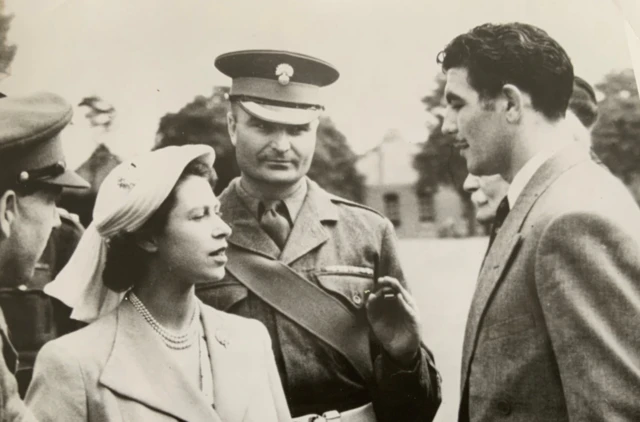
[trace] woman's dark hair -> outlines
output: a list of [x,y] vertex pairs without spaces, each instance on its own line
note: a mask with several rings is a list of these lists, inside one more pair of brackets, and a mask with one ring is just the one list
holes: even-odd
[[[107,251],[106,263],[103,273],[103,281],[106,287],[117,292],[126,291],[145,274],[148,256],[147,252],[140,248],[136,241],[134,233],[123,233],[115,236],[110,239]],[[150,218],[137,232],[143,232],[152,234],[162,232],[167,222],[168,216],[175,204],[177,187],[190,176],[197,176],[207,179],[213,190],[216,180],[215,171],[200,159],[195,159],[186,166],[168,197],[163,202]]]

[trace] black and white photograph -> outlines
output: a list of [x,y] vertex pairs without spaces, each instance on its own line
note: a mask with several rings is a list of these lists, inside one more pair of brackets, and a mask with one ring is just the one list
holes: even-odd
[[633,0],[453,0],[434,2],[411,0],[0,0],[0,422],[583,422],[640,422],[640,4]]

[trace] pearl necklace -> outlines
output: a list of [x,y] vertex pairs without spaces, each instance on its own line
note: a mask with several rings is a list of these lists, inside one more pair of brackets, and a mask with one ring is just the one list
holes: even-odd
[[159,334],[167,347],[176,350],[181,350],[191,347],[195,341],[199,338],[200,312],[198,304],[196,303],[195,311],[189,326],[183,333],[176,333],[162,326],[153,316],[146,307],[132,291],[127,296],[127,298],[146,321],[152,327],[155,332]]

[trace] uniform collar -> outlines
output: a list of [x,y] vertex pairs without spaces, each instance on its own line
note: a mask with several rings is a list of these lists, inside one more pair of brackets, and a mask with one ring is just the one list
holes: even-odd
[[238,188],[239,178],[235,178],[220,196],[222,214],[226,222],[232,227],[232,233],[228,240],[230,244],[240,247],[273,259],[279,259],[286,263],[289,263],[323,243],[330,237],[324,226],[324,222],[334,222],[339,220],[339,214],[338,207],[334,204],[331,196],[314,182],[306,177],[307,192],[299,211],[287,243],[282,251],[268,235],[262,230],[257,219],[257,211],[252,211],[249,206],[241,199],[240,189]]
[[[278,198],[285,203],[287,210],[291,219],[290,224],[293,225],[299,213],[307,194],[308,188],[306,180],[305,179],[294,192],[283,198]],[[252,195],[245,187],[241,177],[236,184],[237,192],[241,200],[244,202],[248,209],[252,211],[258,220],[260,216],[258,215],[259,203],[266,199],[258,195]]]

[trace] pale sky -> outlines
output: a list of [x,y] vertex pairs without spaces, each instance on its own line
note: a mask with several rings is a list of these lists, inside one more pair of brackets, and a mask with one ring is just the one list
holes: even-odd
[[[160,117],[168,112],[175,112],[199,94],[209,95],[214,85],[231,83],[212,66],[216,55],[237,49],[260,48],[287,49],[317,56],[334,64],[341,73],[340,80],[325,90],[327,112],[358,153],[379,143],[387,130],[396,129],[409,141],[425,140],[427,116],[419,99],[428,92],[439,69],[435,62],[436,54],[455,36],[485,22],[522,21],[542,27],[561,43],[572,58],[576,73],[592,83],[597,83],[611,70],[632,67],[623,20],[612,0],[447,0],[436,2],[421,0],[179,0],[6,0],[7,8],[16,15],[9,36],[19,46],[10,77],[0,82],[0,90],[10,94],[45,89],[60,93],[76,104],[85,96],[98,95],[115,106],[118,113],[116,128],[109,137],[109,144],[119,155],[128,156],[147,149],[152,145]],[[86,146],[74,148],[77,162],[93,147],[77,124],[67,137]]]

